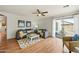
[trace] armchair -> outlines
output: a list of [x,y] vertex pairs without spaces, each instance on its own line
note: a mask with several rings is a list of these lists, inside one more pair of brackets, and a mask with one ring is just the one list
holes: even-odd
[[75,47],[79,47],[79,41],[74,41],[73,42],[72,37],[63,37],[63,45],[67,45],[65,46],[69,49],[69,53],[71,53],[73,50],[73,52],[77,52],[75,48]]

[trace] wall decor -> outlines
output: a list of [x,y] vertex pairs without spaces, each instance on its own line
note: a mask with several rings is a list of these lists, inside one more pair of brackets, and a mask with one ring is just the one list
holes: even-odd
[[18,27],[25,27],[25,21],[23,20],[18,20]]
[[31,27],[31,21],[26,21],[26,27]]

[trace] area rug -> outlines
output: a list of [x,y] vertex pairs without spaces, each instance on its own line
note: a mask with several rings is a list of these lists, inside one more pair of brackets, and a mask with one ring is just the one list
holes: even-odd
[[26,39],[21,39],[16,41],[18,42],[20,48],[24,48],[28,46],[30,44],[28,44]]
[[26,48],[27,47],[40,41],[39,39],[31,41],[30,41],[27,39],[21,39],[16,41],[18,42],[20,48]]

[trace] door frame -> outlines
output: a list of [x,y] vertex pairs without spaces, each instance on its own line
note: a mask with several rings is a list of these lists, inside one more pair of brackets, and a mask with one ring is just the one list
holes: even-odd
[[5,20],[6,26],[5,32],[6,34],[6,40],[7,38],[7,16],[6,16],[2,14],[0,14],[0,17],[1,15],[4,19],[2,20]]

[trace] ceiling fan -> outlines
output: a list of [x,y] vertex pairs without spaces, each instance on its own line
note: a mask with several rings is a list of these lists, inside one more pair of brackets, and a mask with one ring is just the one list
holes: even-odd
[[33,14],[37,14],[37,16],[45,16],[45,13],[48,13],[48,11],[43,12],[38,9],[37,8],[37,12],[35,13],[31,13]]

